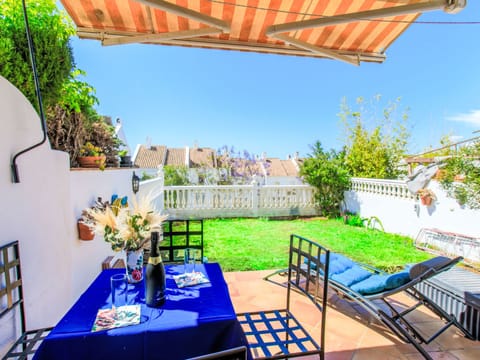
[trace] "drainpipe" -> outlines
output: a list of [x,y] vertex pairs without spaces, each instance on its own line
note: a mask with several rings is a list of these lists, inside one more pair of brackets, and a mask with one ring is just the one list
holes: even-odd
[[11,163],[12,179],[12,183],[20,183],[16,161],[19,156],[41,145],[46,142],[47,138],[47,128],[43,109],[42,100],[35,60],[34,47],[29,27],[27,14],[25,0],[22,0],[23,12],[25,22],[26,32],[29,50],[30,58],[34,79],[35,89],[39,107],[39,113],[43,135],[43,137],[41,141],[19,152],[14,155]]

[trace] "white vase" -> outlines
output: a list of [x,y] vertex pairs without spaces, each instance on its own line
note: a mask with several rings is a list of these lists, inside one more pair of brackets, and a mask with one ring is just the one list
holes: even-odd
[[143,280],[143,260],[144,256],[143,249],[135,251],[125,251],[125,260],[127,277],[129,283],[137,283]]

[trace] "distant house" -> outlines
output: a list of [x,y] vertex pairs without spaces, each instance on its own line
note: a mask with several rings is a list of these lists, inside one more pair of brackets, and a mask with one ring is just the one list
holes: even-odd
[[268,158],[265,160],[267,177],[266,175],[266,185],[295,185],[303,183],[299,176],[299,173],[301,162],[296,156],[293,157],[289,156],[289,158],[285,160],[277,158]]
[[168,165],[173,166],[183,166],[189,168],[189,177],[191,182],[196,184],[201,183],[205,183],[206,179],[212,176],[211,173],[215,172],[216,164],[215,151],[210,148],[198,148],[200,147],[191,148],[187,147],[183,148],[169,148],[164,145],[138,145],[133,160],[134,166],[141,169],[149,175],[156,176],[160,167]]
[[[225,177],[225,164],[222,165],[217,157],[215,150],[211,148],[203,148],[196,146],[192,148],[188,147],[180,148],[169,148],[164,145],[138,145],[133,158],[133,162],[136,167],[151,176],[156,176],[160,167],[168,165],[175,166],[186,166],[189,170],[189,179],[192,184],[215,184]],[[264,154],[262,159],[255,164],[257,176],[256,181],[261,184],[278,185],[289,185],[302,184],[299,174],[299,170],[302,160],[295,156],[284,160],[276,158],[266,158]],[[232,159],[236,166],[236,176],[243,176],[242,172],[247,170],[241,165],[246,159]]]
[[[119,117],[118,119],[117,117],[115,125],[115,130],[114,130],[117,137],[122,143],[122,144],[119,148],[119,150],[127,150],[127,155],[131,156],[131,152],[124,132],[123,125]],[[110,124],[111,122],[111,117],[110,119]]]
[[152,176],[156,176],[159,166],[164,165],[166,160],[167,152],[167,147],[163,145],[152,145],[154,146],[137,145],[135,153],[133,156],[133,162],[134,166],[139,168],[143,171]]

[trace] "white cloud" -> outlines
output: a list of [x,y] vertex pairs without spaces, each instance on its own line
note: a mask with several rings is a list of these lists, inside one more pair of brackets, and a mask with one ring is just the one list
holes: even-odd
[[468,113],[461,113],[453,116],[447,117],[447,120],[461,122],[467,123],[476,126],[480,126],[480,110],[473,110]]
[[460,141],[464,139],[464,136],[456,135],[451,135],[450,137],[449,135],[449,140],[453,143],[459,142]]

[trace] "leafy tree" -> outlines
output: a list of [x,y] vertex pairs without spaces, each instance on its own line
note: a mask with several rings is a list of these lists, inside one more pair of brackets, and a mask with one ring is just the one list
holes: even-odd
[[164,175],[164,182],[165,186],[175,186],[190,185],[188,174],[188,168],[185,166],[179,166],[167,165],[163,167]]
[[[78,77],[86,74],[82,71],[77,69],[72,71],[67,80],[63,85],[60,94],[60,98],[56,104],[48,107],[46,111],[48,135],[52,148],[58,150],[68,152],[70,156],[70,165],[73,167],[78,166],[77,157],[81,148],[88,140],[94,145],[102,148],[107,156],[107,164],[111,163],[116,160],[116,154],[110,154],[116,151],[117,146],[111,147],[119,141],[111,138],[114,131],[113,127],[108,128],[106,125],[94,125],[103,121],[94,109],[94,105],[98,104],[98,100],[95,96],[95,90],[88,84],[78,79]],[[103,145],[102,141],[106,139],[107,143]]]
[[300,175],[304,177],[305,181],[316,189],[315,197],[322,215],[330,217],[337,217],[340,213],[340,206],[344,199],[344,192],[350,188],[350,176],[344,164],[344,152],[338,152],[331,150],[327,152],[323,150],[321,142],[317,141],[311,148],[313,152],[304,162],[300,170]]
[[[448,195],[456,199],[462,205],[466,205],[470,208],[475,209],[480,209],[480,140],[477,140],[472,143],[461,147],[458,152],[446,160],[446,165],[442,168],[443,172],[441,180],[441,184],[447,191]],[[458,176],[463,180],[461,181],[456,181]]]
[[141,181],[143,181],[153,179],[156,177],[154,175],[149,174],[144,171],[142,172]]
[[[75,33],[73,25],[66,13],[57,9],[55,0],[28,1],[27,8],[30,28],[35,49],[37,69],[47,123],[48,135],[52,148],[70,153],[70,166],[78,166],[77,157],[81,148],[87,141],[101,148],[107,157],[107,166],[118,166],[117,152],[120,142],[114,133],[114,127],[98,114],[94,106],[98,104],[94,88],[85,82],[80,80],[78,76],[85,76],[84,72],[74,67],[73,54],[68,40]],[[21,91],[38,110],[38,103],[36,96],[23,14],[22,2],[17,0],[2,0],[0,4],[0,74],[6,78]]]
[[[36,62],[42,96],[45,107],[53,106],[58,101],[63,84],[68,77],[74,66],[72,51],[69,41],[70,37],[75,33],[73,24],[65,13],[58,10],[54,0],[28,1],[27,11],[31,33],[36,52]],[[1,0],[0,5],[0,74],[7,79],[21,91],[38,111],[38,102],[36,98],[35,89],[23,14],[22,1],[16,0]]]
[[339,116],[345,128],[346,135],[345,146],[345,163],[352,176],[358,177],[394,179],[404,173],[399,167],[399,163],[406,153],[407,141],[410,135],[407,127],[408,109],[402,111],[398,119],[397,115],[400,99],[388,103],[379,116],[376,112],[376,107],[380,101],[381,97],[376,95],[373,106],[373,114],[366,106],[363,98],[357,98],[358,111],[354,111],[343,99]]

